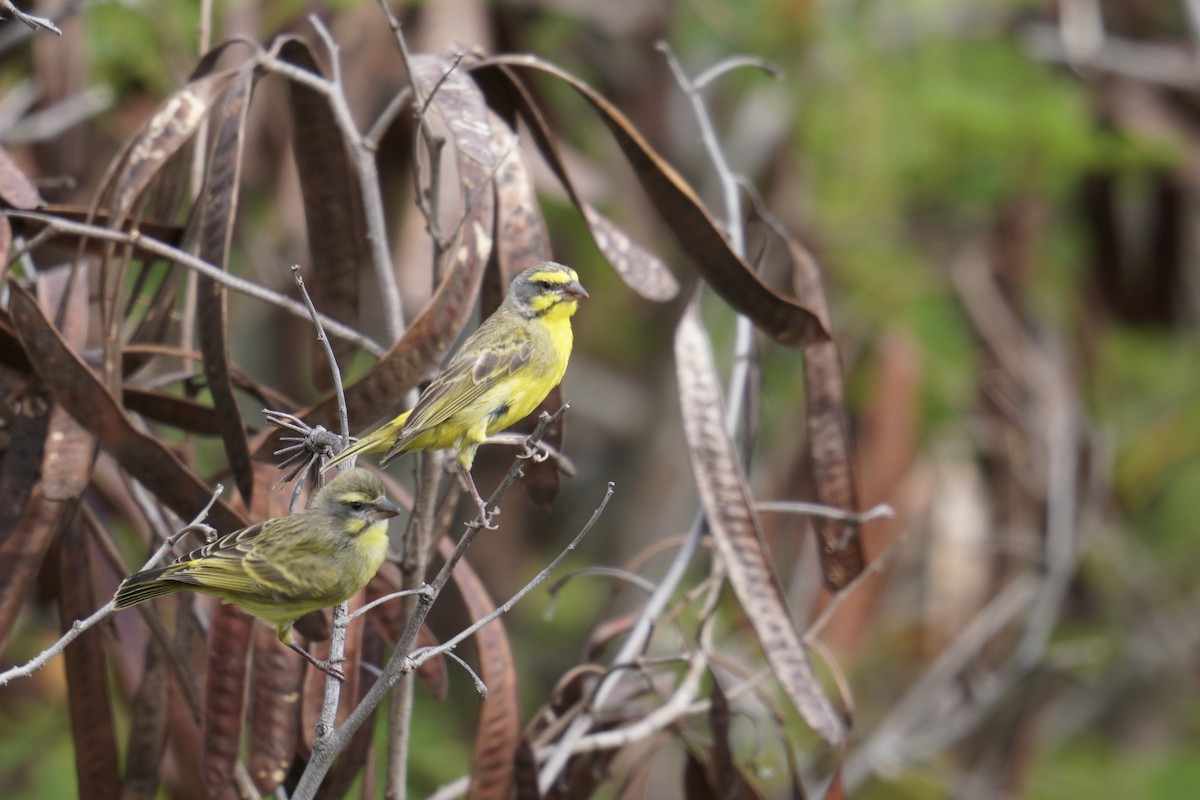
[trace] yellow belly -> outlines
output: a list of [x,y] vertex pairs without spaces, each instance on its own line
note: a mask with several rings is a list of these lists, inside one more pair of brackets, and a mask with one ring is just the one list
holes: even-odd
[[459,463],[467,470],[471,468],[477,447],[487,437],[504,430],[530,414],[561,381],[566,369],[573,342],[570,318],[576,303],[560,303],[532,324],[536,326],[532,338],[533,352],[529,361],[517,371],[501,380],[476,400],[454,414],[451,418],[416,437],[404,450],[411,451],[427,449],[452,449],[457,451]]

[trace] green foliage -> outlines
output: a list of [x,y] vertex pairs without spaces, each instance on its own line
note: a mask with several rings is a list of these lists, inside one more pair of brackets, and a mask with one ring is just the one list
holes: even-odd
[[1152,797],[1161,800],[1182,800],[1193,797],[1200,782],[1200,762],[1195,757],[1194,743],[1188,746],[1169,745],[1142,749],[1118,748],[1098,737],[1090,737],[1040,754],[1031,773],[1025,796],[1035,800],[1070,797],[1118,798],[1123,797]]
[[153,14],[140,4],[102,3],[91,6],[88,12],[88,50],[91,72],[95,78],[118,88],[136,88],[161,96],[176,88],[191,69],[197,48],[197,25],[196,4],[187,0],[167,0],[154,4]]

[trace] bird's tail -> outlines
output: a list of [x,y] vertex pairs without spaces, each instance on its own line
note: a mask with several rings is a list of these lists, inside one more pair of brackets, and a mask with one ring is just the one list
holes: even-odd
[[172,593],[187,588],[185,584],[170,580],[163,580],[163,576],[170,574],[175,565],[140,572],[125,579],[119,586],[113,598],[115,609],[122,609],[162,595]]
[[351,457],[367,453],[386,451],[398,437],[410,413],[407,411],[402,413],[376,430],[360,439],[339,453],[325,465],[325,469],[329,469],[338,465]]

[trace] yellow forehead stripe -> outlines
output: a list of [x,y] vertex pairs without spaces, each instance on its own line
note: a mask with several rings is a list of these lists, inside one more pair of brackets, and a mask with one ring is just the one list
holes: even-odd
[[338,495],[339,502],[347,503],[356,502],[370,502],[376,499],[364,493],[359,491],[347,491]]
[[574,280],[578,280],[578,276],[573,269],[564,270],[542,271],[536,272],[529,276],[529,281],[535,283],[543,281],[554,283],[564,284]]

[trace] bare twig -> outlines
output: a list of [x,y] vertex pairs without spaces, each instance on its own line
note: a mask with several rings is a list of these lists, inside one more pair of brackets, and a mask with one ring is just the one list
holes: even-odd
[[[293,794],[293,800],[311,800],[333,761],[357,730],[396,683],[416,667],[411,654],[417,633],[427,617],[430,609],[449,580],[453,570],[473,541],[483,530],[481,525],[468,524],[454,551],[428,586],[428,592],[419,594],[417,606],[398,642],[380,678],[370,689],[342,726],[328,735],[315,739],[312,756]],[[524,460],[518,458],[489,501],[489,505],[497,503],[515,484],[523,472]],[[537,441],[544,435],[549,425],[565,411],[565,406],[554,414],[543,414],[530,437],[531,441]]]
[[[126,232],[101,226],[62,219],[43,212],[14,209],[6,209],[5,214],[12,217],[32,220],[43,224],[57,233],[91,238],[125,245],[171,261],[187,269],[194,271],[227,288],[282,309],[296,316],[309,319],[309,312],[303,304],[251,281],[238,277],[218,268],[186,252],[137,231]],[[377,356],[382,356],[387,349],[353,329],[322,315],[321,320],[328,333],[358,346]]]
[[300,272],[300,266],[296,264],[291,267],[294,280],[300,292],[317,331],[317,338],[324,349],[329,367],[337,401],[340,431],[342,438],[342,450],[350,445],[350,437],[347,408],[340,369],[328,338],[321,323],[321,319],[306,288]]
[[570,554],[574,551],[602,514],[612,496],[614,489],[614,483],[610,481],[607,485],[605,495],[587,522],[572,541],[540,572],[536,576],[505,602],[442,644],[422,650],[419,656],[414,654],[412,658],[413,668],[419,667],[431,658],[453,649],[464,640],[510,610],[526,596],[545,581]]
[[905,535],[901,534],[888,543],[885,549],[872,559],[868,566],[848,584],[832,596],[819,615],[810,625],[804,636],[805,644],[812,644],[845,601],[857,591],[871,577],[882,572],[901,542],[905,540]]
[[372,151],[377,152],[381,140],[402,110],[412,101],[412,92],[411,87],[405,87],[404,89],[396,93],[365,135],[363,139],[363,146]]
[[[632,585],[648,593],[653,593],[656,587],[654,583],[639,575],[620,568],[601,566],[591,566],[570,572],[550,585],[547,591],[553,598],[569,582],[579,577],[586,576],[597,576],[615,579]],[[546,612],[549,617],[553,610],[553,604]]]
[[802,501],[792,501],[755,501],[754,508],[760,512],[792,513],[823,517],[859,525],[881,518],[893,518],[895,514],[894,510],[888,503],[881,503],[863,512],[852,512],[822,504]]
[[378,598],[360,607],[343,618],[338,624],[347,625],[354,620],[380,605],[386,602],[403,597],[407,597],[428,592],[428,587],[401,590]]
[[[320,317],[303,281],[299,264],[291,266],[294,281],[303,299],[317,333],[317,339],[322,344],[331,375],[338,407],[342,447],[348,447],[350,439],[347,410],[340,370],[334,353],[323,328]],[[334,725],[339,701],[342,680],[329,669],[326,673],[323,700],[316,728],[315,736],[327,735]],[[332,611],[333,624],[329,644],[328,664],[335,666],[343,662],[345,657],[346,626],[342,622],[348,613],[348,600],[335,605]],[[298,480],[293,490],[291,501],[294,506],[304,481]],[[315,479],[319,486],[320,478],[319,473]]]

